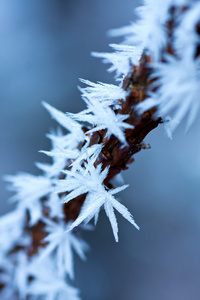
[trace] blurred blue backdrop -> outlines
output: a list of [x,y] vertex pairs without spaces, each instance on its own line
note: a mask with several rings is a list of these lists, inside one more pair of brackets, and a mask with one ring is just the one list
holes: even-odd
[[[172,142],[168,139],[161,126],[149,135],[145,140],[152,145],[152,150],[144,150],[135,156],[136,160],[128,171],[124,173],[125,182],[130,184],[129,188],[119,196],[133,214],[141,228],[139,232],[119,216],[120,242],[115,244],[109,223],[102,211],[95,232],[84,233],[85,238],[92,247],[86,263],[76,259],[76,278],[74,285],[80,287],[83,300],[177,300],[200,299],[199,285],[200,281],[200,187],[199,183],[200,171],[200,141],[198,131],[200,120],[197,120],[188,133],[184,134],[184,129],[181,125],[175,133]],[[13,174],[22,171],[39,174],[33,162],[47,160],[38,150],[48,150],[50,145],[45,135],[51,128],[55,128],[56,124],[41,105],[41,101],[45,100],[62,111],[78,112],[84,105],[77,89],[79,77],[94,81],[113,82],[113,76],[105,71],[107,67],[89,55],[91,51],[109,51],[108,43],[120,41],[106,37],[106,32],[110,29],[129,24],[134,19],[133,8],[141,2],[130,0],[104,0],[45,0],[41,1],[9,0],[0,2],[0,116],[0,182],[1,196],[0,209],[2,214],[13,208],[6,201],[12,195],[7,191],[2,177],[6,174]]]

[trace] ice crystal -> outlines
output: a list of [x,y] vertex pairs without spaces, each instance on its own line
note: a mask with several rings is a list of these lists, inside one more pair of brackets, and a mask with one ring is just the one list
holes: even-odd
[[17,208],[25,213],[28,209],[30,216],[30,224],[33,225],[41,219],[43,214],[42,211],[42,207],[40,202],[40,198],[50,194],[52,190],[52,183],[50,179],[44,176],[36,176],[26,173],[20,173],[15,176],[5,176],[6,181],[10,182],[9,190],[17,192],[10,200],[17,203]]
[[164,1],[152,0],[143,0],[144,4],[136,9],[136,13],[138,17],[138,21],[133,22],[129,25],[118,29],[110,30],[110,35],[115,36],[125,36],[124,43],[130,46],[135,46],[140,51],[146,49],[148,50],[155,61],[158,61],[161,57],[162,53],[162,49],[167,41],[167,36],[166,23],[169,17],[169,11],[171,6],[188,4],[188,0],[174,0],[176,1],[168,0]]
[[[160,63],[155,66],[157,70],[154,74],[156,76],[160,79],[156,80],[160,87],[156,93],[152,93],[150,98],[148,98],[141,106],[143,111],[155,106],[159,108],[157,114],[161,115],[163,118],[167,118],[171,114],[173,118],[173,122],[167,123],[167,130],[170,135],[183,118],[185,116],[187,116],[187,128],[189,128],[196,116],[198,112],[200,103],[198,100],[200,92],[200,60],[198,59],[194,61],[193,57],[189,56],[176,60],[172,57],[167,57],[167,63]],[[185,71],[187,68],[187,72]]]
[[31,299],[37,299],[42,296],[46,300],[61,300],[66,299],[66,295],[69,300],[80,300],[79,293],[78,289],[72,287],[64,277],[58,274],[56,267],[53,260],[49,257],[44,259],[42,263],[38,260],[34,261],[30,266],[30,274],[34,279],[27,288],[27,292],[31,295]]
[[116,72],[116,78],[120,77],[121,75],[125,75],[129,72],[130,68],[130,64],[137,65],[141,56],[142,52],[142,51],[141,47],[138,47],[130,45],[122,45],[110,44],[110,47],[116,52],[110,53],[102,53],[92,52],[93,57],[103,58],[103,62],[111,64],[111,68],[110,66],[108,70],[110,72]]
[[45,219],[46,226],[45,230],[48,234],[44,241],[49,243],[44,250],[40,254],[38,259],[41,261],[47,257],[51,256],[51,259],[55,261],[58,272],[62,277],[65,273],[68,274],[71,279],[74,279],[73,255],[72,249],[85,261],[85,252],[88,248],[88,245],[84,241],[77,237],[71,232],[67,232],[69,225],[62,222],[57,223],[52,221],[48,219]]
[[8,252],[14,247],[16,243],[23,245],[26,244],[26,237],[22,238],[23,233],[23,229],[25,221],[25,217],[22,210],[20,209],[16,209],[15,211],[11,212],[6,215],[1,217],[0,222],[0,238],[2,242],[1,241],[0,248],[0,261],[4,262],[3,261]]
[[94,83],[88,80],[86,80],[80,79],[81,82],[87,85],[87,87],[83,88],[79,88],[82,93],[83,100],[84,99],[92,99],[95,101],[96,98],[97,102],[106,102],[106,106],[110,106],[113,105],[116,109],[121,106],[119,106],[119,99],[123,99],[124,100],[127,94],[127,92],[119,86],[111,84],[101,83],[103,82]]
[[80,166],[74,173],[74,170],[70,171],[63,171],[67,176],[67,178],[59,182],[55,190],[59,193],[70,192],[63,200],[64,204],[68,202],[76,197],[87,193],[87,195],[80,213],[78,217],[72,224],[69,229],[70,230],[79,225],[83,222],[88,223],[94,216],[96,225],[98,219],[99,209],[103,206],[111,224],[116,241],[118,241],[118,227],[116,219],[114,212],[114,208],[126,219],[138,229],[139,229],[132,216],[128,210],[112,196],[128,187],[125,185],[111,190],[109,190],[104,186],[103,182],[106,177],[108,173],[108,167],[101,171],[101,164],[95,168],[93,164],[89,161],[84,164],[84,168]]
[[87,122],[92,125],[93,125],[93,128],[88,131],[87,134],[90,133],[104,129],[108,130],[106,136],[109,138],[111,134],[115,135],[125,146],[126,144],[126,140],[124,132],[126,128],[133,128],[133,126],[123,121],[127,119],[130,115],[115,114],[115,113],[111,107],[109,107],[108,103],[104,102],[101,102],[96,99],[95,100],[89,99],[84,98],[84,100],[88,108],[88,109],[85,110],[77,114],[73,114],[73,118],[79,121],[86,122]]
[[[200,79],[200,60],[199,56],[195,57],[197,53],[197,48],[200,43],[200,36],[196,28],[199,21],[200,8],[200,4],[194,1],[184,12],[180,13],[178,9],[175,16],[177,18],[176,23],[174,20],[174,30],[172,38],[171,37],[172,43],[173,54],[165,53],[160,61],[153,61],[150,65],[153,71],[152,78],[154,78],[154,83],[151,89],[155,88],[153,92],[149,91],[149,98],[138,106],[138,112],[141,113],[153,107],[157,107],[157,116],[161,116],[164,120],[168,120],[165,127],[166,127],[168,134],[171,137],[173,131],[186,115],[187,117],[187,124],[186,128],[188,129],[194,121],[199,109]],[[177,4],[182,3],[189,4],[188,1],[176,1]],[[173,9],[177,9],[175,5]]]
[[[75,147],[78,145],[75,143],[78,143],[83,140],[84,140],[84,137],[81,124],[80,124],[71,118],[67,116],[67,115],[60,111],[43,101],[44,102],[42,102],[44,106],[48,111],[52,117],[54,119],[63,127],[68,131],[71,133],[70,136],[71,139],[70,144],[70,148]],[[67,141],[69,138],[68,136]]]

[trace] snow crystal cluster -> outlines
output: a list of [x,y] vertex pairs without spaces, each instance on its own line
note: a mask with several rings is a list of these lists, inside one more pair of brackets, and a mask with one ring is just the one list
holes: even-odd
[[[130,25],[120,29],[109,31],[112,36],[121,35],[125,37],[121,45],[111,44],[114,53],[91,53],[95,56],[102,58],[105,63],[111,64],[108,70],[115,73],[116,80],[120,82],[119,86],[99,82],[93,83],[87,80],[80,81],[88,86],[80,89],[83,99],[86,104],[86,109],[77,114],[63,113],[45,102],[43,104],[50,114],[62,128],[47,135],[52,143],[52,149],[48,151],[40,151],[52,158],[52,164],[36,163],[37,167],[42,171],[42,175],[36,176],[25,173],[20,173],[15,176],[6,176],[6,180],[10,183],[9,188],[15,193],[11,200],[17,204],[14,211],[0,218],[0,299],[14,299],[76,300],[80,299],[79,290],[71,286],[71,281],[74,277],[73,258],[75,252],[83,260],[88,247],[87,243],[81,239],[80,234],[76,227],[86,230],[90,229],[89,221],[94,218],[94,223],[97,223],[99,212],[102,206],[110,221],[115,240],[118,241],[118,226],[114,209],[138,229],[139,229],[128,209],[115,198],[115,194],[125,189],[127,185],[115,187],[104,184],[109,172],[109,166],[103,167],[102,163],[97,163],[103,147],[103,142],[91,143],[94,132],[104,131],[107,141],[113,136],[121,143],[121,148],[127,147],[126,131],[134,129],[134,125],[127,123],[129,115],[120,113],[120,109],[130,92],[123,88],[123,81],[126,75],[131,73],[134,66],[138,66],[143,53],[152,58],[148,66],[151,70],[150,78],[152,83],[148,91],[148,96],[135,107],[135,113],[139,115],[155,107],[155,116],[170,120],[166,123],[169,136],[180,121],[187,116],[187,128],[192,124],[199,108],[200,82],[200,2],[188,0],[145,0],[144,5],[137,9],[138,20]],[[80,212],[76,218],[69,218],[63,208],[73,200],[82,197]]]

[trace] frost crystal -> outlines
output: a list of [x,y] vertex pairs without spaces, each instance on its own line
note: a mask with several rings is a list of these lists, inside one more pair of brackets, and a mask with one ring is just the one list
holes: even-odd
[[112,108],[108,105],[110,103],[108,102],[100,102],[97,98],[93,99],[89,97],[87,98],[83,97],[83,99],[88,107],[89,108],[75,115],[70,114],[75,119],[79,121],[86,122],[94,126],[91,130],[87,131],[87,134],[90,133],[104,129],[108,130],[106,136],[109,138],[111,134],[115,135],[120,141],[126,145],[126,139],[124,133],[125,129],[129,128],[133,128],[133,126],[123,121],[127,119],[130,115],[115,114],[115,113]]
[[17,193],[10,200],[17,203],[18,210],[24,211],[24,214],[28,210],[30,217],[30,224],[33,225],[42,217],[42,209],[40,201],[41,198],[49,194],[52,190],[52,182],[47,178],[43,176],[36,176],[26,173],[21,173],[15,176],[5,176],[6,181],[10,182],[12,184],[8,187],[11,191],[15,191]]
[[43,240],[49,244],[46,247],[40,254],[38,259],[41,261],[47,257],[51,256],[51,259],[55,261],[58,272],[62,277],[65,273],[68,274],[71,279],[74,279],[73,256],[72,249],[85,261],[85,254],[84,252],[88,249],[88,245],[82,240],[77,238],[72,232],[67,232],[69,225],[64,224],[64,222],[57,223],[47,219],[45,219],[46,225],[45,231],[48,233],[48,236]]
[[30,284],[27,290],[28,294],[30,294],[32,298],[30,299],[37,299],[42,296],[48,300],[61,300],[66,299],[66,295],[69,300],[80,300],[79,291],[75,288],[71,287],[65,277],[59,275],[53,260],[49,257],[40,262],[41,261],[34,261],[30,266],[30,273],[34,280]]
[[65,204],[76,197],[87,193],[86,198],[79,216],[72,224],[69,230],[70,230],[79,225],[84,221],[86,223],[90,221],[95,216],[95,224],[96,224],[101,206],[104,206],[105,211],[110,221],[116,241],[118,241],[118,227],[116,219],[113,208],[115,208],[118,212],[138,229],[139,229],[128,210],[112,196],[128,187],[127,184],[112,190],[108,190],[104,185],[103,182],[106,177],[108,173],[108,167],[101,172],[101,165],[99,165],[95,168],[93,164],[89,161],[84,167],[80,167],[76,172],[72,171],[63,171],[67,176],[66,180],[61,180],[58,184],[56,189],[58,193],[69,192],[69,193],[63,200]]
[[[161,116],[165,120],[169,120],[166,124],[167,133],[171,137],[173,131],[186,115],[187,119],[187,129],[191,126],[196,116],[199,109],[200,79],[200,59],[199,55],[200,35],[198,28],[200,20],[200,4],[196,2],[191,3],[187,1],[175,1],[177,5],[181,3],[186,5],[184,9],[181,11],[178,6],[173,6],[173,14],[170,16],[168,7],[168,12],[167,19],[174,23],[174,31],[170,34],[171,46],[170,53],[166,52],[163,56],[164,49],[164,45],[161,52],[163,57],[161,59],[153,61],[150,65],[153,71],[152,76],[154,82],[152,87],[153,91],[149,91],[149,98],[138,106],[138,112],[141,113],[153,107],[157,107],[157,116]],[[187,7],[190,3],[192,5]]]
[[[167,57],[167,63],[160,63],[155,66],[156,70],[154,76],[159,78],[157,81],[160,87],[156,93],[152,93],[150,97],[144,103],[139,106],[144,111],[156,106],[158,107],[158,114],[164,118],[168,117],[171,112],[174,120],[172,121],[165,125],[170,136],[173,131],[183,118],[185,116],[187,116],[187,128],[189,128],[196,116],[198,112],[200,103],[198,100],[200,93],[200,59],[194,60],[192,56],[187,56],[178,60],[171,57]],[[187,69],[187,72],[184,70]]]
[[110,47],[116,52],[110,53],[102,53],[92,52],[93,57],[103,58],[103,62],[111,64],[111,67],[107,70],[110,72],[116,72],[116,78],[120,77],[121,75],[125,75],[129,72],[130,68],[130,64],[137,65],[141,56],[142,52],[142,51],[141,47],[132,46],[128,45],[122,45],[110,44]]
[[79,88],[82,93],[82,97],[88,99],[93,99],[93,101],[97,100],[97,102],[105,102],[106,106],[114,105],[116,109],[117,108],[118,108],[119,103],[118,99],[122,99],[124,100],[127,94],[126,91],[119,86],[98,82],[99,83],[94,83],[90,81],[86,80],[80,79],[81,82],[87,85],[87,87],[85,88]]

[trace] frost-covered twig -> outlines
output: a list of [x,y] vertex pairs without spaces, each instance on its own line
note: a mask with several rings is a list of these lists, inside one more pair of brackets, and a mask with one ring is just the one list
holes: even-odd
[[39,176],[22,173],[15,176],[7,176],[6,180],[10,183],[10,189],[16,193],[12,199],[16,204],[16,210],[0,219],[0,236],[2,242],[0,248],[0,287],[2,299],[28,299],[75,300],[80,299],[78,290],[70,286],[69,279],[74,279],[73,260],[73,252],[76,252],[83,260],[88,246],[80,237],[80,229],[90,229],[87,224],[93,217],[96,225],[100,209],[103,207],[110,221],[115,239],[118,242],[118,226],[115,214],[115,209],[139,230],[129,210],[115,198],[116,194],[125,189],[127,185],[119,186],[118,178],[121,171],[126,169],[133,160],[132,156],[139,151],[150,147],[143,142],[146,135],[164,121],[169,136],[186,115],[187,119],[187,128],[192,124],[199,107],[200,81],[200,1],[178,0],[162,0],[162,6],[159,0],[145,0],[143,6],[138,9],[139,20],[125,28],[110,31],[114,35],[124,35],[126,40],[120,45],[111,44],[114,53],[93,53],[94,56],[101,57],[107,63],[111,63],[109,70],[116,72],[116,79],[120,81],[120,86],[101,83],[93,83],[87,80],[80,81],[88,87],[80,87],[82,97],[86,104],[86,109],[77,114],[64,114],[45,102],[43,104],[50,114],[67,133],[59,130],[48,135],[52,143],[52,149],[48,151],[40,151],[52,158],[52,164],[37,163],[43,174]]

